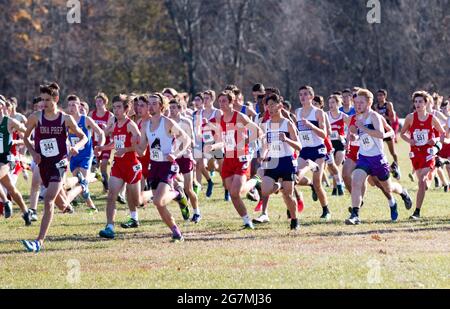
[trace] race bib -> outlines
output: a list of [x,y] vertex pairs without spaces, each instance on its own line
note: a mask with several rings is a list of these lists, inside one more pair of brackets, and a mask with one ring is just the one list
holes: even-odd
[[242,156],[241,156],[238,158],[239,162],[243,163],[244,162],[248,162],[248,156],[244,155]]
[[282,142],[280,141],[272,141],[269,146],[269,151],[271,155],[276,157],[280,155],[281,154],[282,146]]
[[126,135],[116,135],[114,136],[115,150],[126,148],[125,147],[125,145]]
[[203,134],[203,142],[206,143],[210,143],[214,142],[214,137],[212,133],[212,131],[204,131]]
[[142,166],[139,162],[138,164],[133,166],[133,170],[135,173],[138,172],[142,169]]
[[320,148],[319,150],[318,148],[318,153],[321,154],[327,154],[327,152],[326,148]]
[[311,131],[302,131],[300,132],[299,133],[300,140],[301,142],[303,147],[312,147],[313,145],[313,136]]
[[367,134],[362,134],[364,135],[360,136],[360,144],[359,144],[362,149],[363,147],[363,150],[367,151],[371,150],[374,146],[374,141],[372,137]]
[[340,134],[339,136],[338,131],[332,131],[330,137],[331,140],[340,140]]
[[230,151],[235,150],[236,146],[235,135],[235,131],[233,130],[229,130],[231,131],[227,131],[224,138],[225,142],[225,147],[227,151]]
[[413,138],[416,144],[416,146],[423,146],[427,144],[428,142],[428,130],[424,129],[426,130],[415,130],[413,133]]
[[177,173],[178,173],[179,169],[179,168],[178,164],[172,164],[171,169],[172,172]]
[[[48,139],[40,140],[40,146],[41,152],[44,157],[54,157],[58,155],[59,155],[59,150],[56,138],[52,138]],[[0,144],[3,145],[3,144],[4,143]]]
[[150,149],[150,159],[154,161],[160,162],[163,161],[163,154],[161,150],[159,149]]

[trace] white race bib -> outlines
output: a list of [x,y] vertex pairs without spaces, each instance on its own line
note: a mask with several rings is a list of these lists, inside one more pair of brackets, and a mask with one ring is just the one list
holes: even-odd
[[428,142],[428,134],[429,130],[423,129],[425,130],[418,130],[416,129],[413,133],[413,138],[415,142],[416,146],[423,146],[427,144]]
[[214,142],[214,137],[212,133],[212,131],[204,131],[203,134],[203,142],[206,143],[210,143]]
[[278,140],[272,140],[272,141],[269,145],[269,151],[271,155],[271,156],[275,157],[279,157],[281,153],[282,147],[282,142]]
[[363,150],[368,151],[372,149],[375,145],[373,138],[367,134],[364,134],[360,136],[360,146]]
[[52,138],[48,139],[40,140],[40,146],[41,152],[44,157],[54,157],[58,155],[59,155],[59,150],[56,138]]
[[133,170],[135,173],[138,172],[142,169],[142,166],[139,162],[138,164],[133,166]]
[[163,161],[163,154],[161,150],[159,149],[150,149],[150,158],[152,161],[161,162]]
[[125,145],[126,135],[116,135],[114,136],[115,150],[117,150],[125,148]]
[[227,151],[232,151],[236,149],[235,132],[234,130],[229,130],[231,131],[227,131],[224,137],[225,143],[225,147]]
[[300,140],[302,144],[303,147],[312,147],[313,145],[313,136],[311,131],[300,131],[299,134]]
[[340,136],[338,132],[339,131],[332,131],[330,137],[331,140],[340,140]]

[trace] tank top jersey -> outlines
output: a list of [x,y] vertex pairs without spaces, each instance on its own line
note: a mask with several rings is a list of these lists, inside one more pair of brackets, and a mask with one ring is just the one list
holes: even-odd
[[423,153],[423,152],[427,153],[427,149],[431,147],[427,144],[429,140],[435,137],[433,125],[433,115],[430,113],[424,121],[420,120],[417,112],[413,112],[413,121],[411,126],[409,129],[410,136],[415,142],[415,146],[411,146],[411,150],[414,154]]
[[[380,155],[384,155],[383,147],[384,147],[383,139],[375,138],[363,132],[358,130],[359,140],[359,154],[368,157],[372,157]],[[374,128],[373,124],[371,121],[371,113],[370,111],[367,117],[363,122],[366,128],[373,130]]]
[[[98,116],[95,110],[94,110],[92,114],[92,118],[99,127],[103,130],[105,130],[107,126],[109,120],[110,114],[108,111],[101,117]],[[97,137],[97,134],[94,134],[94,139],[93,143],[96,145],[99,139],[100,139],[98,135]],[[110,138],[108,137],[104,137],[106,138],[105,143],[105,145],[110,143]]]
[[[79,120],[78,122],[78,126],[88,138],[88,141],[82,149],[80,149],[78,155],[75,157],[84,158],[82,157],[88,158],[92,156],[93,156],[93,151],[92,138],[91,131],[87,128],[86,123],[86,116],[82,115]],[[69,138],[71,146],[73,146],[77,143],[79,142],[79,138],[69,130]]]
[[[113,132],[112,133],[112,137],[114,144],[115,150],[117,150],[132,146],[132,135],[127,129],[128,123],[132,120],[127,119],[123,125],[119,128],[118,122],[115,123]],[[121,157],[114,156],[114,164],[119,164],[123,163],[124,165],[128,165],[132,164],[133,165],[139,162],[137,157],[137,153],[135,151],[131,152],[127,152]]]
[[[352,153],[357,154],[359,151],[359,141],[357,140],[353,141],[349,141],[347,151],[349,152],[347,153]],[[356,124],[356,115],[351,116],[349,126],[355,126]]]
[[7,156],[13,151],[12,143],[13,137],[11,133],[9,132],[8,127],[8,117],[4,116],[2,121],[0,124],[0,157],[1,161],[5,161],[7,160]]
[[303,148],[313,147],[317,147],[323,145],[324,145],[324,139],[317,136],[317,134],[303,124],[303,119],[308,120],[317,127],[319,127],[318,120],[316,116],[317,108],[313,107],[311,111],[307,117],[302,118],[302,114],[303,108],[299,108],[296,112],[297,122],[297,128],[299,132],[299,138]]
[[374,105],[376,111],[384,117],[389,125],[390,125],[390,122],[388,118],[389,112],[387,108],[387,102],[382,106],[381,107],[378,103]]
[[[437,114],[438,114],[436,110],[433,110],[432,115],[436,117],[441,124],[444,129],[446,125],[446,121],[440,120],[442,119],[437,116]],[[435,137],[440,137],[440,135],[439,131],[435,128],[433,126],[433,133]]]
[[146,131],[148,142],[150,146],[150,160],[156,162],[163,162],[167,161],[166,159],[167,155],[173,153],[173,137],[167,134],[165,124],[166,118],[161,116],[159,125],[155,131],[151,131],[151,121],[153,120],[148,121]]
[[339,112],[339,116],[337,118],[333,118],[331,112],[328,112],[328,117],[330,121],[331,129],[332,131],[330,137],[331,140],[341,140],[344,136],[345,138],[345,133],[344,128],[345,130],[345,124],[342,112]]
[[347,115],[348,116],[352,116],[356,114],[355,108],[354,107],[350,107],[349,111],[346,112],[344,109],[343,105],[342,107],[339,108],[339,111]]
[[59,112],[59,116],[54,120],[45,119],[44,112],[40,112],[37,126],[35,129],[35,151],[41,155],[41,163],[57,163],[67,157],[67,130],[62,112]]
[[[187,133],[189,133],[188,130],[193,133],[193,129],[192,124],[187,117],[183,117],[181,116],[179,121],[177,121],[177,123],[181,129]],[[188,158],[192,159],[192,150],[191,143],[186,150],[184,152],[177,154],[178,158],[185,157],[183,158]],[[182,149],[182,140],[180,139],[174,139],[173,146],[174,151],[178,151],[178,150]]]
[[204,117],[204,110],[201,111],[201,117],[203,121],[201,125],[202,140],[204,144],[213,144],[215,141],[215,136],[216,132],[212,129],[216,124],[216,119],[217,109],[214,109],[213,112],[208,119]]
[[268,157],[273,158],[293,157],[294,153],[293,148],[286,143],[279,140],[279,133],[285,133],[286,137],[290,138],[288,127],[288,121],[284,118],[281,123],[277,123],[275,124],[270,120],[264,124],[266,141],[269,150]]
[[221,117],[220,124],[222,131],[222,136],[224,143],[224,147],[226,155],[225,158],[236,158],[243,162],[248,160],[249,148],[247,141],[247,130],[242,126],[237,127],[237,120],[238,112],[234,111],[232,118],[230,122],[225,122],[223,114]]

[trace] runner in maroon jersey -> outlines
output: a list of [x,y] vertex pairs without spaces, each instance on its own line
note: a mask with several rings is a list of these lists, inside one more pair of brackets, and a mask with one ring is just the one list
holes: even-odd
[[[59,87],[55,82],[50,85],[41,86],[40,91],[42,100],[45,105],[44,111],[32,114],[28,120],[24,140],[26,146],[39,168],[43,184],[47,189],[44,201],[45,210],[42,219],[40,231],[38,238],[33,241],[24,240],[22,241],[27,250],[31,252],[36,252],[40,251],[52,220],[54,211],[55,199],[63,188],[64,177],[68,167],[67,154],[77,155],[79,150],[84,147],[88,139],[72,117],[59,110],[57,104],[59,100]],[[67,148],[67,129],[70,129],[80,140],[74,146]],[[35,146],[31,145],[30,136],[34,129],[35,133]]]

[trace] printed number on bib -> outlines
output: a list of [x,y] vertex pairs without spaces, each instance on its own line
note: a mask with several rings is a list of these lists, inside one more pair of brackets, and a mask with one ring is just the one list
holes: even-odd
[[338,131],[332,131],[330,136],[331,140],[338,140],[340,139],[340,135],[339,135]]
[[214,142],[214,138],[212,132],[210,131],[206,131],[204,132],[203,133],[203,142],[205,143],[209,143]]
[[300,132],[300,136],[301,142],[304,147],[312,147],[313,145],[313,137],[312,132],[308,131],[302,131],[304,132]]
[[177,173],[178,173],[179,169],[179,168],[178,164],[172,164],[171,169],[172,172]]
[[241,156],[238,158],[239,162],[243,163],[244,162],[248,162],[248,156],[244,155],[242,156]]
[[230,151],[231,150],[235,150],[236,146],[235,135],[235,131],[233,130],[229,131],[227,131],[224,138],[225,142],[225,146],[226,150]]
[[161,150],[159,149],[150,149],[150,159],[154,161],[160,162],[163,161],[163,154]]
[[57,142],[56,138],[52,138],[48,139],[45,139],[40,141],[40,146],[41,152],[44,157],[54,157],[58,155],[59,153],[58,145]]
[[282,142],[280,141],[272,141],[272,143],[270,143],[269,149],[271,156],[279,156],[281,153],[282,146]]
[[133,170],[134,172],[138,172],[142,169],[142,165],[140,163],[138,164],[133,166]]
[[115,150],[121,149],[125,148],[125,143],[126,135],[116,135],[115,137],[114,135]]
[[428,130],[415,130],[413,133],[413,137],[416,144],[416,146],[423,146],[427,144],[428,140]]
[[367,151],[373,148],[374,146],[374,142],[371,136],[365,134],[360,137],[360,147]]

